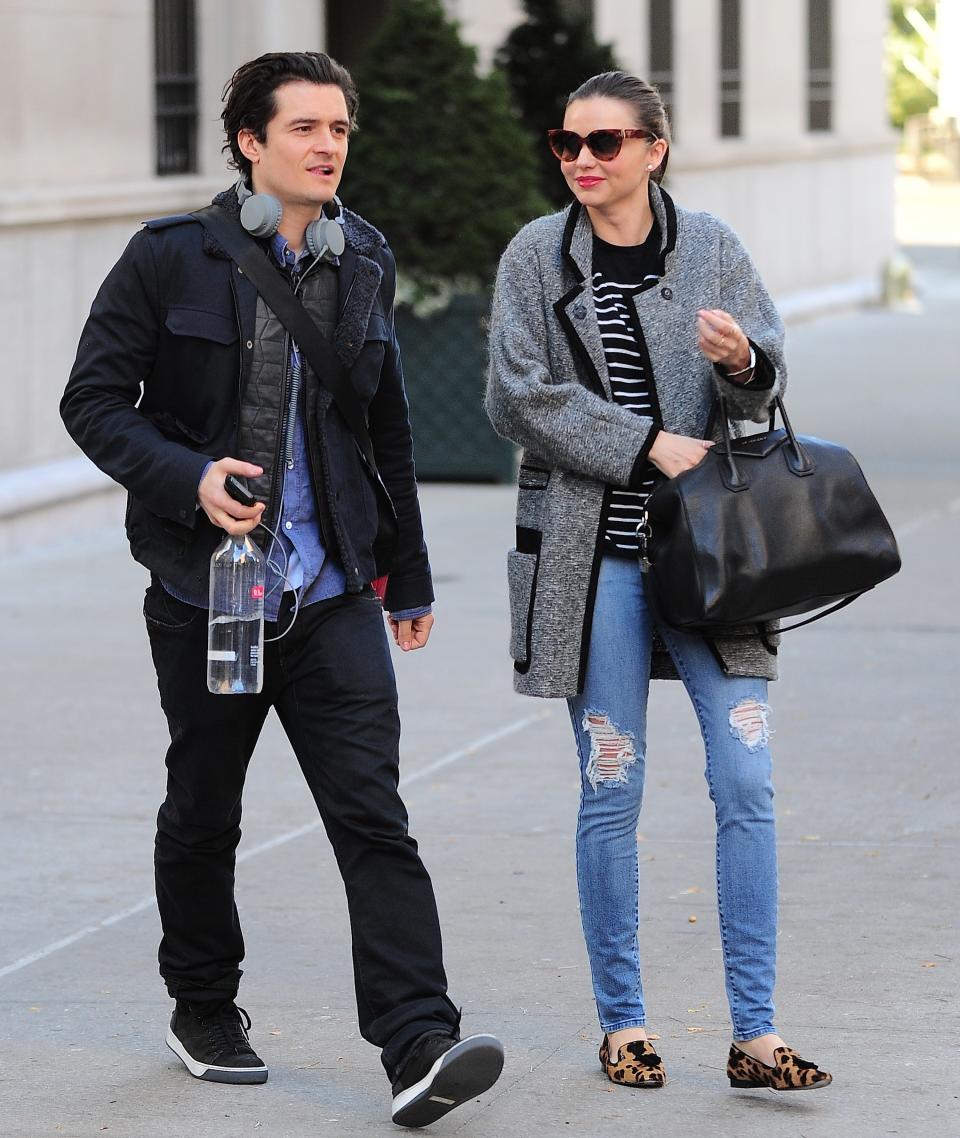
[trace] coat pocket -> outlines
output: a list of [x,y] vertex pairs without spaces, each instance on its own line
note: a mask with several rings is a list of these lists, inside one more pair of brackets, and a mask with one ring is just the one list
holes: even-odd
[[188,337],[211,341],[228,346],[238,339],[239,332],[235,318],[215,312],[183,307],[169,307],[165,320],[165,327],[175,336]]
[[508,552],[507,562],[511,623],[510,653],[517,671],[526,672],[530,665],[533,619],[542,537],[540,531],[517,527],[517,547]]

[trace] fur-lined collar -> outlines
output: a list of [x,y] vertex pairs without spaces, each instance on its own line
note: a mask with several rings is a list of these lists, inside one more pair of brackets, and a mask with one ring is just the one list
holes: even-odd
[[[345,242],[347,246],[360,256],[372,257],[386,245],[386,240],[379,230],[351,210],[344,208],[342,213]],[[212,203],[234,217],[239,218],[240,206],[235,185],[215,195]],[[204,252],[225,259],[230,258],[208,231],[204,230],[203,245]]]

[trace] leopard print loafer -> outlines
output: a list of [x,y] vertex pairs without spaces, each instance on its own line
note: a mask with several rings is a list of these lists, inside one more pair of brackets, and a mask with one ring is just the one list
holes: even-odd
[[600,1064],[610,1081],[623,1085],[646,1088],[662,1088],[666,1082],[666,1073],[661,1059],[649,1041],[639,1040],[626,1043],[620,1048],[616,1061],[611,1062],[608,1038],[605,1034],[599,1053]]
[[800,1090],[828,1086],[832,1081],[832,1075],[811,1062],[804,1060],[793,1049],[783,1046],[774,1050],[775,1065],[769,1066],[746,1054],[735,1045],[731,1045],[727,1067],[727,1073],[731,1087],[742,1089]]

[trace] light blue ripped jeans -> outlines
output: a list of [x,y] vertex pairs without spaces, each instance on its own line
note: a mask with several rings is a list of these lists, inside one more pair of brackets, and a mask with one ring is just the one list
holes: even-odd
[[717,820],[716,860],[719,919],[727,991],[735,1039],[748,1040],[773,1031],[777,914],[777,868],[765,680],[726,676],[703,637],[677,631],[655,621],[646,601],[642,574],[635,560],[606,557],[601,564],[584,693],[568,702],[581,762],[581,796],[576,845],[581,916],[601,1026],[605,1033],[645,1024],[638,936],[638,858],[636,834],[644,787],[646,719],[653,628],[668,648],[695,709],[705,745],[707,781]]

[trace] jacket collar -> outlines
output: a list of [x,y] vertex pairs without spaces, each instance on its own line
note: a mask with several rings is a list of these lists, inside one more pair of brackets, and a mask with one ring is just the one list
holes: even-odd
[[[350,368],[356,360],[363,345],[370,316],[384,272],[377,255],[386,248],[386,239],[377,229],[351,210],[344,208],[342,215],[346,248],[340,258],[338,277],[338,318],[333,340],[337,352],[346,367]],[[235,185],[214,196],[213,203],[239,221],[240,203]],[[212,256],[229,260],[229,256],[205,228],[203,234],[203,251]]]
[[[565,261],[580,283],[590,278],[592,271],[592,251],[593,231],[587,210],[575,200],[569,208],[562,239],[561,252]],[[673,252],[676,244],[677,224],[676,210],[672,199],[668,193],[651,180],[649,184],[649,198],[652,209],[660,227],[661,239],[659,272],[661,276],[666,275],[668,258]]]
[[[372,257],[387,244],[381,232],[353,211],[344,208],[342,212],[344,235],[347,248],[352,249],[358,256]],[[239,220],[240,208],[236,184],[214,196],[212,203]],[[214,256],[229,259],[226,253],[211,236],[208,232],[204,231],[204,251]]]

